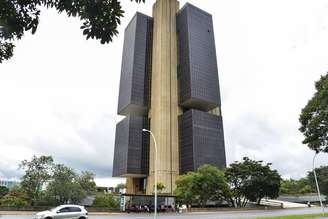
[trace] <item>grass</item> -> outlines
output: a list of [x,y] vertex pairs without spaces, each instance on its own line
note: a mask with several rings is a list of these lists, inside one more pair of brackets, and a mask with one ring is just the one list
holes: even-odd
[[322,213],[320,214],[311,214],[295,215],[289,215],[281,216],[265,217],[258,217],[255,219],[308,219],[315,218],[328,217],[328,214],[323,215]]

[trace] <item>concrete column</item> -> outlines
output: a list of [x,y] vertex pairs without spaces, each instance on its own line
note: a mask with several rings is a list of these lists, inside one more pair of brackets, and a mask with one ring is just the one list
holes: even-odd
[[[165,193],[173,193],[175,188],[175,181],[179,173],[178,114],[182,113],[178,105],[177,68],[177,44],[176,21],[176,14],[179,8],[179,2],[176,0],[157,0],[153,7],[154,28],[153,29],[153,46],[151,94],[151,104],[149,116],[151,125],[150,128],[157,140],[158,152],[157,169],[158,183],[162,183],[166,186]],[[147,194],[152,194],[154,186],[154,144],[151,139],[150,150],[149,176],[147,180]]]
[[129,194],[135,194],[136,192],[135,188],[136,186],[133,178],[130,177],[126,179],[126,193]]

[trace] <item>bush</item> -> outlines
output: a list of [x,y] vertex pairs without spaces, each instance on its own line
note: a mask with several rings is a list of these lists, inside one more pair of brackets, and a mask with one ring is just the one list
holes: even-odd
[[94,201],[92,207],[107,208],[115,209],[119,208],[119,202],[118,197],[117,197],[112,194],[101,194],[103,195],[98,195],[96,196]]
[[11,196],[6,196],[1,199],[0,200],[0,206],[11,207],[23,207],[28,205],[27,201],[26,201],[23,199],[17,197]]
[[9,193],[9,189],[7,187],[1,186],[0,187],[0,198],[1,198]]

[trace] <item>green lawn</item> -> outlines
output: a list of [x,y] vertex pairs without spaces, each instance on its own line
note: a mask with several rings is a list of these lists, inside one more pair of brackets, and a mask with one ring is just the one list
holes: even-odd
[[[323,217],[323,216],[322,212],[321,214],[311,214],[295,215],[278,216],[270,217],[259,217],[255,219],[304,219],[319,218]],[[326,217],[328,217],[328,214],[323,215]]]

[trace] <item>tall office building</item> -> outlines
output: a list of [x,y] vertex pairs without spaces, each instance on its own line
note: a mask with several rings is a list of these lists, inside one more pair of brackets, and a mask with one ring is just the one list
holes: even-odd
[[165,184],[164,193],[170,194],[174,193],[176,179],[179,175],[195,170],[206,163],[222,168],[226,165],[220,94],[212,15],[188,3],[180,11],[178,0],[157,0],[153,7],[153,16],[151,17],[138,13],[132,19],[125,31],[118,109],[118,114],[126,116],[121,122],[117,124],[116,133],[113,172],[113,177],[127,177],[127,194],[152,194],[154,186],[154,173],[155,159],[154,142],[147,133],[141,131],[145,128],[151,130],[156,139],[158,149],[156,162],[158,182]]

